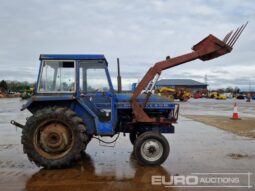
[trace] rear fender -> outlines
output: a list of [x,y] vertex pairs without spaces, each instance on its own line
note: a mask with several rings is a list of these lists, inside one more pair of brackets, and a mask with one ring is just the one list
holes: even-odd
[[28,109],[33,115],[36,111],[45,107],[51,107],[55,106],[60,107],[64,107],[72,109],[83,121],[86,127],[87,133],[90,135],[96,134],[96,129],[94,117],[83,107],[81,106],[74,96],[63,96],[59,97],[53,96],[34,96],[30,98],[29,98],[26,103],[22,106],[21,110],[24,111],[22,110]]

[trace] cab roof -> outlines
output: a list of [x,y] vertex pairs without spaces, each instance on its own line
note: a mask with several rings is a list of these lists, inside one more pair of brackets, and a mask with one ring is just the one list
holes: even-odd
[[39,59],[42,60],[105,60],[106,62],[106,59],[104,55],[100,54],[41,54]]

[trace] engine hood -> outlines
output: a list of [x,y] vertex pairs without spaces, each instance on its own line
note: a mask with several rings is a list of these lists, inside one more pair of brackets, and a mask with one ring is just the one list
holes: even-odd
[[[118,102],[130,102],[131,98],[133,94],[131,93],[120,93],[116,94],[116,95]],[[169,99],[166,98],[161,96],[155,95],[151,95],[148,102],[170,102]],[[146,99],[146,95],[144,94],[139,96],[138,96],[137,100],[138,102],[142,102]]]
[[[145,107],[145,108],[152,109],[160,109],[158,108],[167,109],[174,109],[175,107],[175,103],[171,102],[170,101],[170,100],[164,97],[155,95],[151,95]],[[132,95],[131,93],[120,93],[116,94],[116,95],[118,106],[118,108],[131,108],[131,103],[130,103]],[[137,101],[140,103],[143,103],[146,98],[146,94],[145,96],[144,94],[137,97]]]

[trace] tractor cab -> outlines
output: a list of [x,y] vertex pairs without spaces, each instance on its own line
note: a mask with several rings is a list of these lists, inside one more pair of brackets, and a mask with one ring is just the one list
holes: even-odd
[[107,67],[108,63],[103,55],[41,55],[40,57],[41,63],[40,72],[37,85],[37,94],[73,94],[84,95],[89,94],[102,93],[113,92],[113,88]]
[[113,116],[116,114],[115,101],[115,95],[108,69],[108,65],[107,61],[103,55],[41,55],[40,58],[41,62],[36,91],[36,96],[51,97],[67,97],[73,96],[84,108],[92,113],[96,119],[97,132],[100,134],[114,134],[113,128],[116,123],[116,117]]

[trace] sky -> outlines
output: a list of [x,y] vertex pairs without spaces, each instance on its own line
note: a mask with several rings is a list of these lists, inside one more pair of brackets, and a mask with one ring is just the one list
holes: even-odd
[[159,61],[163,60],[169,55],[173,57],[192,52],[191,47],[209,34],[213,34],[221,39],[230,31],[249,21],[249,24],[235,45],[231,53],[219,58],[205,62],[196,60],[162,72],[161,79],[192,79],[205,83],[205,74],[210,89],[232,87],[238,86],[242,89],[255,89],[255,2],[251,0],[180,0],[176,1],[160,0],[141,0],[137,1],[117,0],[98,1],[92,0],[0,0],[0,79],[35,82],[37,78],[39,67],[39,54],[104,54],[109,62],[109,68],[114,85],[116,85],[116,77],[117,73],[116,58],[120,57],[121,71],[124,89],[129,88],[131,83],[139,81],[150,67]]

